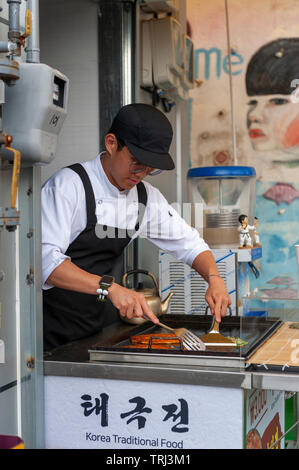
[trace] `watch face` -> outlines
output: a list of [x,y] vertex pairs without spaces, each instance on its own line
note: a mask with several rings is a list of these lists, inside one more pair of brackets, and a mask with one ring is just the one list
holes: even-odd
[[114,281],[114,277],[112,276],[105,275],[101,278],[100,283],[101,284],[107,284],[111,285]]

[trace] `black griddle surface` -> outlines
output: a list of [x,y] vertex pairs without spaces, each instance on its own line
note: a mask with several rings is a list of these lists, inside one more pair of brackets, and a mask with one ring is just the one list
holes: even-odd
[[[104,343],[98,343],[92,346],[91,350],[96,351],[116,351],[130,353],[142,352],[160,354],[209,355],[219,355],[227,357],[241,357],[246,359],[250,355],[259,347],[281,326],[282,322],[279,318],[267,318],[228,316],[223,318],[219,326],[219,332],[225,336],[230,336],[242,339],[249,343],[240,348],[222,348],[218,350],[214,347],[204,351],[182,351],[180,348],[163,350],[164,349],[149,349],[125,348],[124,346],[129,345],[131,336],[142,334],[165,334],[167,331],[159,326],[154,325],[149,321],[130,330],[128,334],[123,334],[119,337],[115,336]],[[210,330],[212,322],[212,315],[194,315],[166,314],[159,317],[160,321],[173,328],[185,328],[191,331],[200,338]]]

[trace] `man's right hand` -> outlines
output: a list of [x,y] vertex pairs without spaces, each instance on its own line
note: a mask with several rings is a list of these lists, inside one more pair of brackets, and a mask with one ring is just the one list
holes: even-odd
[[155,314],[151,310],[143,294],[127,288],[123,287],[116,283],[113,283],[108,290],[108,297],[113,304],[119,311],[121,316],[130,319],[135,317],[140,318],[144,317],[150,320],[154,323],[157,324],[159,321]]

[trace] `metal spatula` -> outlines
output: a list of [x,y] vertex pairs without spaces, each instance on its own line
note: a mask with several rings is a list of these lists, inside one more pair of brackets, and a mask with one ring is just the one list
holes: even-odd
[[219,333],[219,325],[215,318],[215,316],[213,316],[213,321],[212,326],[208,333],[201,337],[200,340],[208,347],[228,347],[232,348],[237,346],[235,342]]
[[181,339],[184,347],[188,350],[189,350],[199,351],[207,349],[203,341],[190,331],[185,328],[180,328],[174,329],[160,322],[156,324],[170,331],[176,335],[177,337]]

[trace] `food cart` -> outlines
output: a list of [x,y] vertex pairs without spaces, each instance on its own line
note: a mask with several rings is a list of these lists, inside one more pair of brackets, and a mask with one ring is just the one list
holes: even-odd
[[[98,335],[57,348],[45,357],[45,397],[46,447],[121,449],[161,449],[174,451],[178,449],[203,449],[282,448],[297,445],[287,441],[286,422],[294,430],[297,419],[295,411],[290,424],[285,411],[286,399],[294,398],[299,390],[298,370],[299,358],[291,344],[299,344],[299,330],[293,327],[295,322],[286,320],[284,311],[280,311],[281,316],[253,317],[226,316],[221,323],[221,332],[225,335],[243,338],[248,343],[235,351],[186,351],[178,349],[173,351],[152,349],[142,350],[126,348],[131,336],[159,330],[149,322],[137,326],[125,324],[121,321],[107,327]],[[200,336],[210,328],[211,315],[178,315],[164,314],[160,320],[172,327],[183,326]],[[279,357],[277,346],[282,341],[283,354]],[[275,351],[275,361],[273,353],[267,358],[265,353],[273,347]],[[288,365],[284,360],[288,353]]]

